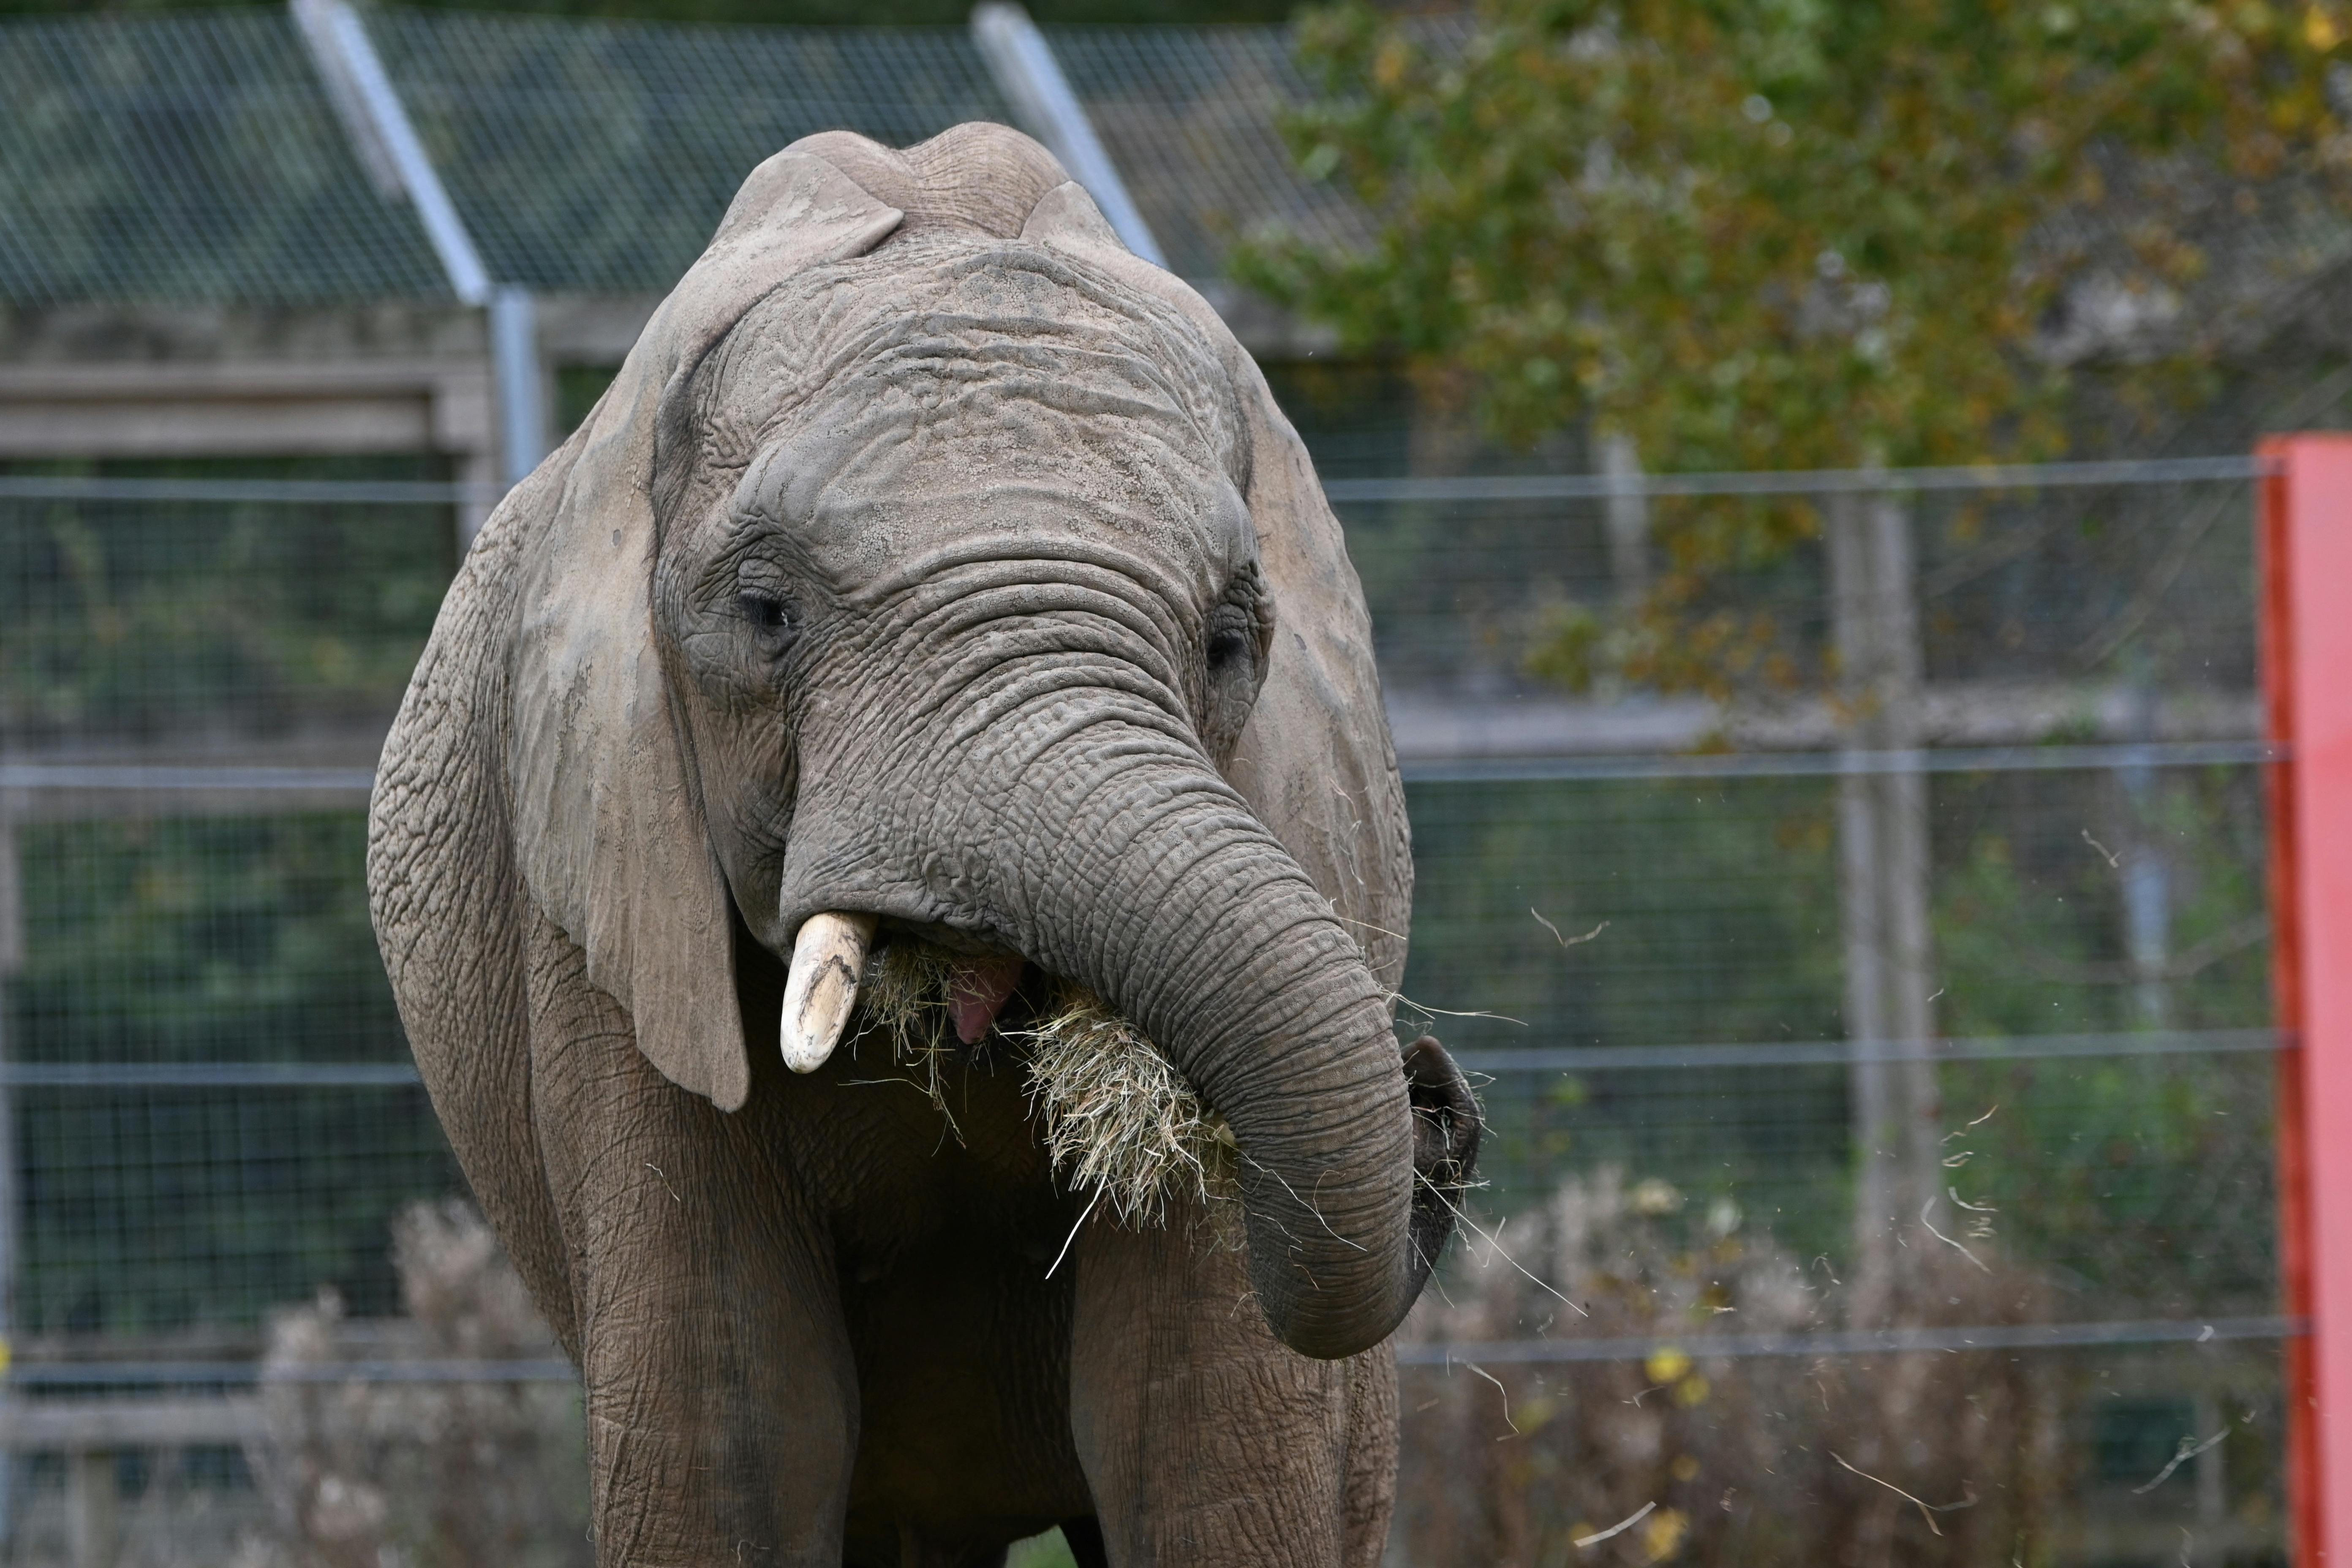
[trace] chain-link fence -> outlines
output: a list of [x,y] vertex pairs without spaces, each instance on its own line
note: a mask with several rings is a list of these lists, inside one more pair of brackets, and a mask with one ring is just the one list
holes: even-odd
[[431,299],[446,294],[441,272],[415,215],[369,182],[285,13],[255,9],[162,18],[89,17],[13,19],[0,28],[0,295],[17,307],[38,308],[92,299],[159,300]]
[[2254,687],[2249,464],[2231,461],[1903,476],[1746,476],[1333,481],[1372,604],[1412,798],[1419,882],[1408,995],[1489,1081],[1484,1229],[1407,1330],[1407,1478],[1397,1546],[1406,1562],[1968,1563],[2263,1562],[2284,1554],[2277,1259],[2263,774]]
[[[1472,1235],[1402,1334],[1406,1448],[1395,1562],[2248,1563],[2282,1560],[2281,1392],[2269,1011],[2246,461],[1938,477],[1402,479],[1353,475],[1337,459],[1331,482],[1373,610],[1413,818],[1419,884],[1406,1007],[1478,1074],[1491,1127]],[[271,466],[0,477],[0,944],[8,1149],[0,1223],[9,1316],[7,1549],[16,1562],[583,1558],[583,1481],[569,1378],[474,1221],[439,1205],[461,1185],[407,1060],[364,916],[361,818],[372,755],[452,565],[456,494],[425,469]]]

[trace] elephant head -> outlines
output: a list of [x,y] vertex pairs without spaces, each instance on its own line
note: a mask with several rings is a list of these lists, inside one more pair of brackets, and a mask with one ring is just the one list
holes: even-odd
[[[1434,1042],[1401,1055],[1390,1019],[1410,877],[1401,802],[1358,588],[1305,456],[1250,361],[1197,295],[1121,248],[1087,197],[1034,142],[999,127],[969,125],[901,153],[841,132],[803,140],[759,168],[583,430],[508,502],[535,517],[512,647],[508,765],[523,876],[537,903],[584,949],[590,976],[628,1008],[641,1048],[674,1083],[732,1110],[751,1093],[747,1048],[782,1049],[804,1069],[829,1052],[876,925],[967,955],[982,1026],[1023,962],[1095,991],[1156,1043],[1236,1137],[1254,1285],[1274,1331],[1307,1355],[1349,1355],[1386,1336],[1412,1301],[1448,1229],[1444,1193],[1415,1184],[1416,1163],[1445,1182],[1466,1174],[1476,1110]],[[778,1039],[744,1026],[734,979],[738,939],[793,964]]]

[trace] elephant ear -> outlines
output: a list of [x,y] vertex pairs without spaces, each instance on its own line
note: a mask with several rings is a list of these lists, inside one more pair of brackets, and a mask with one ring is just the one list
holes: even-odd
[[1250,439],[1244,491],[1275,605],[1275,632],[1266,677],[1227,773],[1231,781],[1327,897],[1363,945],[1376,978],[1392,990],[1402,983],[1412,880],[1409,829],[1361,586],[1303,443],[1276,403],[1259,368],[1207,301],[1181,279],[1128,252],[1085,190],[1073,181],[1045,194],[1027,220],[1023,237],[1070,254],[1173,306],[1203,332],[1223,361]]
[[652,497],[656,416],[663,395],[778,281],[799,268],[864,253],[890,235],[902,217],[819,156],[791,148],[761,163],[744,183],[709,246],[653,316],[588,423],[509,503],[544,514],[523,523],[538,539],[527,552],[512,667],[509,768],[521,875],[538,905],[584,950],[588,977],[629,1010],[640,1048],[668,1079],[731,1110],[749,1097],[749,1068],[734,984],[729,891],[709,836],[698,781],[651,617],[651,585],[659,537]]

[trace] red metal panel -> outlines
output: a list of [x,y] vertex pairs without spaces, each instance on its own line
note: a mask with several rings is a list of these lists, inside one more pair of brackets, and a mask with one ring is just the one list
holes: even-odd
[[2300,1044],[2282,1056],[2279,1141],[2286,1309],[2311,1321],[2311,1336],[2288,1347],[2289,1468],[2297,1564],[2352,1564],[2352,437],[2290,437],[2265,441],[2261,453],[2280,466],[2260,487],[2263,663],[2269,736],[2290,754],[2272,770],[2272,892],[2277,1020]]

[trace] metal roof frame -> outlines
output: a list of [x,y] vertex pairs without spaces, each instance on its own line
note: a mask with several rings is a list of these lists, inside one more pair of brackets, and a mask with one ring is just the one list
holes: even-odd
[[289,0],[289,11],[362,163],[380,180],[387,172],[415,209],[449,280],[451,290],[463,304],[487,308],[502,480],[509,487],[521,482],[544,457],[550,446],[534,302],[528,289],[493,282],[479,252],[441,180],[358,14],[346,0]]
[[972,10],[970,23],[974,42],[1025,129],[1051,151],[1075,180],[1088,191],[1122,242],[1138,256],[1165,269],[1170,264],[1045,37],[1023,6],[1012,0],[985,0]]

